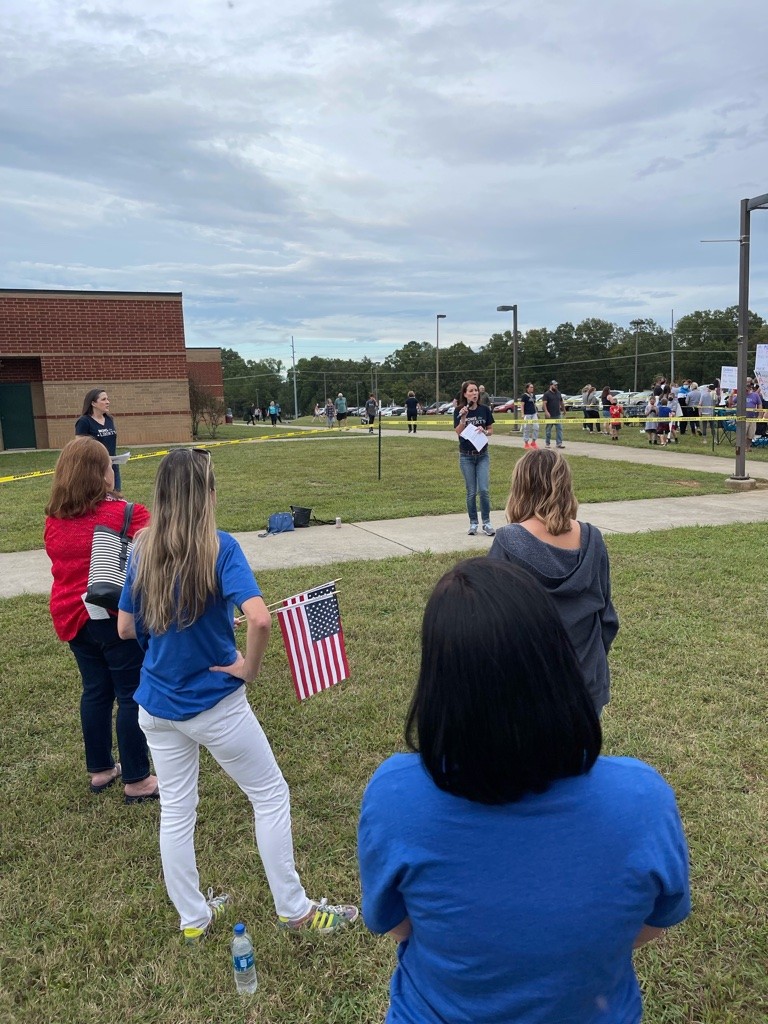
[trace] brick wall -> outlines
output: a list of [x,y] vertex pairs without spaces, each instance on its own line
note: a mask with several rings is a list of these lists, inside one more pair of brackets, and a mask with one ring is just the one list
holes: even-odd
[[[188,381],[143,381],[139,382],[123,381],[102,381],[110,397],[110,412],[118,432],[118,447],[122,448],[143,444],[191,441],[191,420],[188,408]],[[44,386],[50,448],[59,448],[74,436],[74,423],[80,414],[83,397],[92,385],[87,381],[80,381],[77,391],[78,408],[73,409],[73,392],[71,386],[47,382]]]
[[187,348],[186,353],[188,377],[208,389],[216,396],[223,399],[224,395],[220,348]]
[[[38,446],[60,447],[73,436],[75,420],[81,413],[84,396],[92,387],[102,387],[108,392],[118,432],[118,446],[187,441],[191,438],[187,366],[181,293],[121,293],[0,290],[0,380],[42,382],[35,394],[35,426]],[[26,365],[29,375],[22,372]]]
[[42,380],[42,371],[40,359],[28,358],[10,358],[0,357],[0,383],[17,383],[38,382]]

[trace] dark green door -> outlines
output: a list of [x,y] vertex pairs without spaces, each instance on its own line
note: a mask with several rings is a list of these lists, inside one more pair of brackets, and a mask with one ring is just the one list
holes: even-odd
[[5,449],[28,448],[36,448],[36,441],[31,389],[28,383],[0,383],[0,425],[2,429],[2,444]]

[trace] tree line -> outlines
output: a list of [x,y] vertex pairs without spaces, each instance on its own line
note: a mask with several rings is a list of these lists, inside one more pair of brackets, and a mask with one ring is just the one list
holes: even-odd
[[[643,390],[661,376],[707,383],[719,377],[722,365],[737,365],[738,309],[734,305],[724,310],[696,311],[680,318],[672,332],[651,319],[633,321],[630,329],[598,318],[587,318],[577,325],[565,321],[553,330],[538,327],[518,334],[518,391],[530,380],[539,392],[556,378],[563,394],[577,394],[587,383],[625,390]],[[513,336],[509,330],[493,334],[477,352],[461,341],[439,349],[439,389],[435,369],[435,345],[413,339],[381,361],[330,359],[318,356],[299,359],[296,364],[296,392],[300,416],[342,391],[350,405],[362,405],[372,391],[384,404],[401,404],[411,389],[425,406],[437,398],[448,401],[458,393],[462,380],[475,379],[495,396],[518,397],[513,395]],[[276,359],[244,360],[235,350],[224,348],[222,352],[225,404],[241,419],[253,403],[264,408],[274,398],[289,415],[294,411],[294,370]],[[768,343],[768,324],[757,314],[749,312],[749,372],[753,368],[755,345]]]

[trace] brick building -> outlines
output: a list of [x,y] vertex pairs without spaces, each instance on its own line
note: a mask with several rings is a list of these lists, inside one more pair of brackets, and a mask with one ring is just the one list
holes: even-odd
[[223,388],[219,349],[185,349],[182,293],[92,292],[0,289],[0,448],[61,448],[73,435],[75,421],[81,413],[84,396],[92,387],[101,386],[109,393],[120,448],[132,445],[189,441],[191,437],[188,380],[190,374],[223,397]]

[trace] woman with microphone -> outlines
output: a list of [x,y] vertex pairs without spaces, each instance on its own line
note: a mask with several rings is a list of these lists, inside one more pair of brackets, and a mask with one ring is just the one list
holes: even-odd
[[[460,452],[460,466],[466,485],[466,502],[470,523],[468,533],[472,537],[478,533],[478,523],[476,499],[479,492],[483,534],[494,537],[495,531],[490,522],[489,471],[490,467],[489,448],[486,438],[492,436],[494,419],[491,408],[479,403],[479,387],[475,381],[466,381],[462,384],[459,400],[454,411],[454,429],[459,438]],[[469,426],[472,437],[462,435]]]

